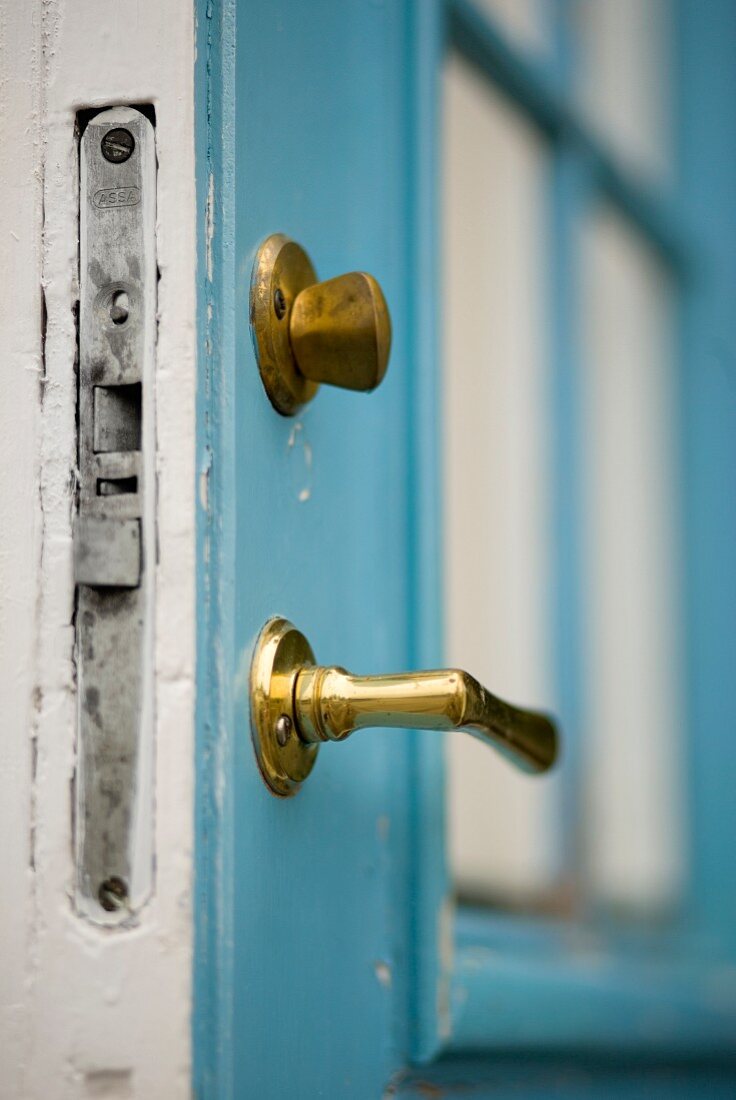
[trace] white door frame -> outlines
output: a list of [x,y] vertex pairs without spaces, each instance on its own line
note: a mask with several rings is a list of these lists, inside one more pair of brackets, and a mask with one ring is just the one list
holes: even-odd
[[[2,879],[0,917],[0,1097],[174,1098],[191,1094],[191,1017],[194,736],[195,558],[196,215],[194,161],[194,5],[160,0],[125,5],[89,0],[0,0],[0,119],[3,153],[0,163],[0,261],[3,277],[0,341],[3,387],[0,405],[0,590],[3,596],[0,623],[0,807]],[[74,912],[73,897],[72,789],[76,728],[71,520],[75,471],[76,343],[75,308],[78,296],[78,149],[74,119],[79,108],[151,103],[156,111],[158,308],[156,383],[157,542],[155,644],[156,763],[155,768],[155,888],[134,929],[99,928]]]

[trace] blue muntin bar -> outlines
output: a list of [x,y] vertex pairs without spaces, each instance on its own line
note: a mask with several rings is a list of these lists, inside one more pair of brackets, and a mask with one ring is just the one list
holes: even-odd
[[448,43],[480,70],[527,115],[552,142],[566,144],[587,161],[597,188],[657,250],[665,260],[676,268],[685,267],[690,248],[669,197],[622,167],[615,156],[585,123],[569,96],[563,93],[546,63],[513,49],[489,19],[482,14],[470,0],[447,0]]

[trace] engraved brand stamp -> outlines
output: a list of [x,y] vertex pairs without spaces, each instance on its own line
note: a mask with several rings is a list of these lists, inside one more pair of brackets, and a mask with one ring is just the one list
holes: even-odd
[[107,209],[125,206],[134,206],[140,202],[140,190],[136,187],[121,187],[117,188],[98,190],[93,197],[93,202],[95,207],[103,209]]

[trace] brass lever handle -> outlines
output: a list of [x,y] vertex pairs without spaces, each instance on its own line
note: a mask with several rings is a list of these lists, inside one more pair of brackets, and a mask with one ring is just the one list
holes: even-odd
[[372,276],[362,272],[354,272],[319,283],[308,255],[300,245],[281,234],[273,234],[261,245],[254,266],[251,287],[251,322],[259,368],[265,389],[274,407],[284,415],[293,415],[315,396],[320,383],[361,391],[370,391],[380,383],[387,369],[391,342],[391,326],[388,308],[379,284]]
[[526,771],[543,772],[551,767],[557,755],[557,730],[552,720],[545,715],[516,708],[495,697],[466,672],[453,669],[383,676],[353,676],[341,668],[316,666],[308,640],[288,621],[275,617],[264,626],[257,643],[251,668],[251,712],[253,741],[260,769],[270,789],[281,796],[294,794],[313,768],[320,742],[343,740],[362,727],[391,727],[466,731],[497,749]]

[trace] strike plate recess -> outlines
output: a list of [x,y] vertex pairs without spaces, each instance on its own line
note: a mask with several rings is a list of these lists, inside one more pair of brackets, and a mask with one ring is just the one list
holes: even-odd
[[74,529],[75,580],[77,587],[76,646],[78,680],[78,736],[75,827],[76,909],[88,918],[105,925],[129,923],[151,893],[153,874],[153,596],[155,529],[155,473],[154,388],[156,300],[155,213],[156,165],[153,125],[135,109],[119,107],[99,113],[88,122],[80,143],[80,282],[78,444],[80,485]]

